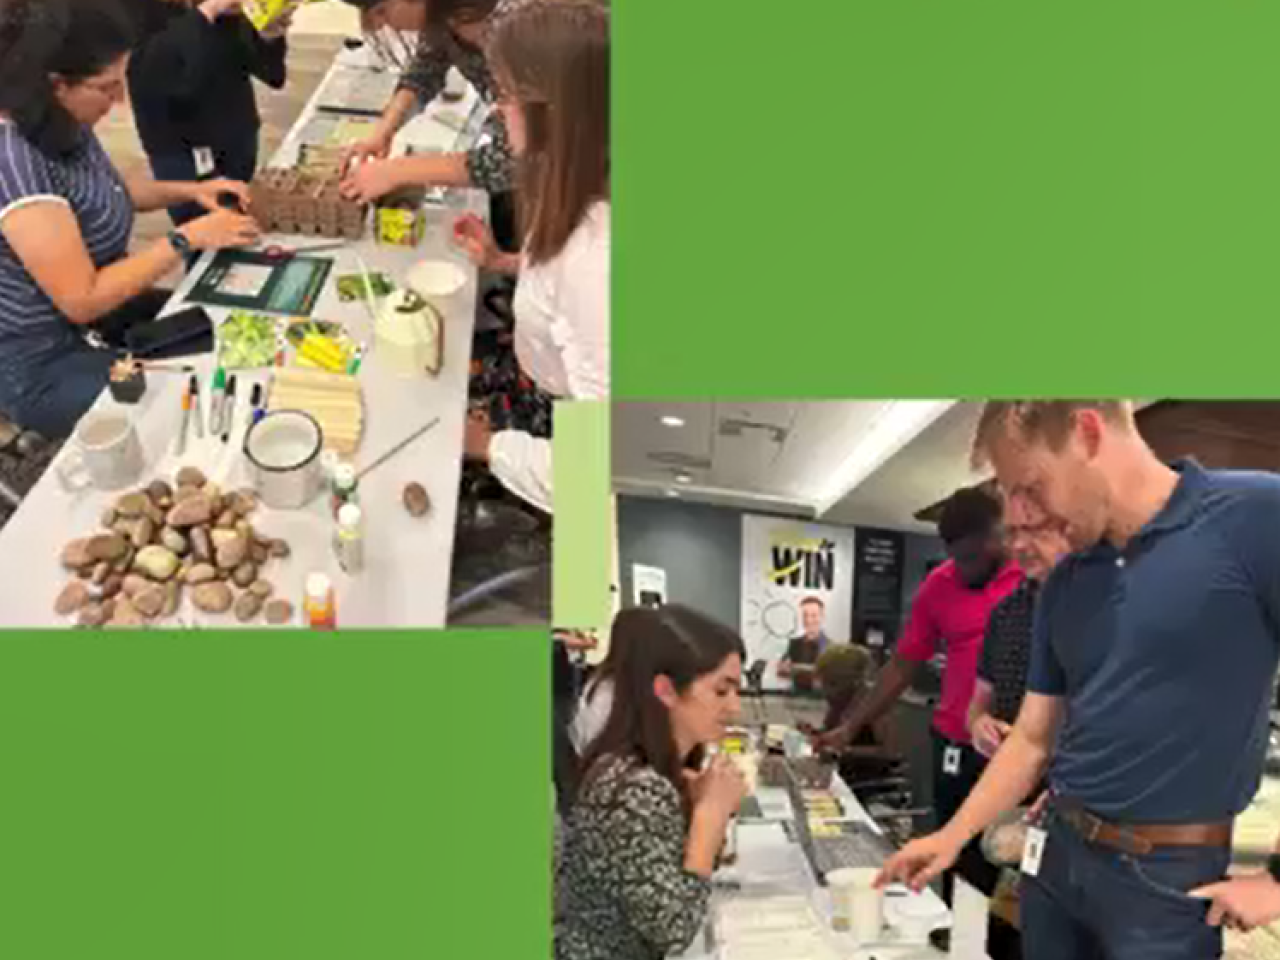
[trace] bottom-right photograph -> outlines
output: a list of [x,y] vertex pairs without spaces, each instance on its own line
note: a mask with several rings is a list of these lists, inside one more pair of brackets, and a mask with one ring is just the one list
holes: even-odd
[[557,960],[645,960],[675,956],[728,960],[1196,958],[1280,956],[1280,740],[1276,675],[1280,648],[1280,400],[817,400],[613,403],[613,623],[605,630],[557,632],[553,726],[556,823],[554,933]]

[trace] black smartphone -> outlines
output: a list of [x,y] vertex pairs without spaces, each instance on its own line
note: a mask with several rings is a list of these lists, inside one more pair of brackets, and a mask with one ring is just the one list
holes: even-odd
[[134,325],[126,331],[124,338],[126,349],[137,358],[156,360],[195,355],[212,352],[214,348],[214,336],[212,320],[202,306],[193,305],[152,321]]

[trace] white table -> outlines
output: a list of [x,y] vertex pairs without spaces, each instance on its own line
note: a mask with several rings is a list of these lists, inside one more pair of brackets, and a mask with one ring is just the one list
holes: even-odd
[[[357,254],[370,268],[400,281],[412,265],[426,258],[450,259],[464,266],[469,280],[464,290],[438,305],[445,317],[445,357],[440,377],[403,380],[385,373],[373,348],[372,323],[362,303],[341,304],[330,279],[312,315],[345,323],[354,339],[371,345],[359,374],[365,401],[365,433],[355,458],[357,467],[367,464],[419,426],[438,416],[439,424],[361,482],[360,495],[366,518],[366,569],[355,577],[342,574],[331,548],[333,523],[326,497],[319,497],[304,510],[283,512],[259,508],[252,519],[258,530],[291,543],[292,557],[269,564],[263,574],[300,610],[304,578],[315,570],[329,574],[336,587],[339,626],[441,627],[445,624],[458,497],[476,295],[476,272],[448,240],[452,219],[464,209],[483,214],[482,195],[470,190],[453,194],[449,208],[429,208],[428,232],[416,250],[380,247],[370,238],[335,252],[331,277],[357,271]],[[58,559],[65,542],[97,532],[99,514],[118,494],[95,491],[68,493],[58,478],[57,466],[67,455],[65,448],[0,534],[0,627],[65,626],[53,611],[54,599],[68,578]],[[180,400],[186,377],[151,374],[143,401],[131,408],[148,462],[142,479],[171,478],[179,465],[197,465],[226,490],[248,485],[241,447],[243,423],[225,446],[221,440],[189,434],[186,454],[179,460],[172,451],[181,417]],[[460,148],[476,128],[477,97],[473,89],[462,104],[433,104],[403,129],[396,145],[441,150]],[[365,51],[342,51],[271,164],[290,164],[296,156],[299,133],[313,115],[322,92],[339,71],[369,62]],[[433,507],[423,519],[411,519],[401,507],[401,491],[409,480],[424,484]],[[465,134],[432,119],[440,108],[454,114],[470,110],[473,121]],[[233,617],[204,618],[186,600],[179,623],[237,625]],[[266,379],[266,373],[237,377],[237,409],[243,418],[253,381]],[[203,394],[212,380],[212,355],[187,360],[197,367]],[[209,260],[208,255],[175,293],[168,310],[176,309]],[[272,236],[264,242],[304,245],[322,240]],[[208,308],[216,323],[230,311]],[[105,392],[97,405],[107,408],[115,403]],[[207,392],[200,398],[207,415]]]
[[[718,905],[732,901],[798,895],[807,899],[825,929],[826,940],[839,956],[849,958],[881,958],[885,960],[934,960],[944,955],[924,939],[905,935],[903,913],[936,918],[926,926],[932,929],[949,927],[951,915],[939,897],[930,889],[918,895],[904,891],[885,897],[886,934],[883,942],[861,948],[850,935],[831,930],[831,906],[828,891],[816,882],[801,847],[789,839],[781,823],[790,817],[790,803],[783,789],[761,787],[755,792],[766,817],[777,817],[772,822],[758,821],[737,825],[738,858],[733,866],[717,871],[711,910],[713,917]],[[880,829],[847,785],[836,775],[830,788],[843,804],[846,820],[859,821]],[[687,960],[709,960],[717,955],[715,948],[701,935],[683,956]]]

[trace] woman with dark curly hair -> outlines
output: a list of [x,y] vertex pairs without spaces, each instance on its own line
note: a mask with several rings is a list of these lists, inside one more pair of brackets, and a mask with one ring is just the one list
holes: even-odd
[[[84,335],[91,330],[110,343],[129,325],[153,318],[166,299],[152,288],[192,251],[248,244],[258,238],[258,227],[250,217],[218,208],[221,195],[232,192],[248,203],[247,186],[229,181],[158,183],[148,177],[123,178],[92,130],[125,97],[128,56],[136,38],[131,16],[116,0],[0,0],[0,411],[25,427],[55,439],[67,435],[105,387],[113,353],[90,344]],[[211,212],[133,254],[128,249],[135,213],[161,209],[190,201]]]

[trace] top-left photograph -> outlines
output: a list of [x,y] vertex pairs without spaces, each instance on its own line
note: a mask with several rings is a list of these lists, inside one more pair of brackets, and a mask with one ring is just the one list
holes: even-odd
[[0,627],[415,627],[548,625],[551,617],[552,441],[557,402],[607,399],[610,388],[610,7],[599,0],[0,0]]

